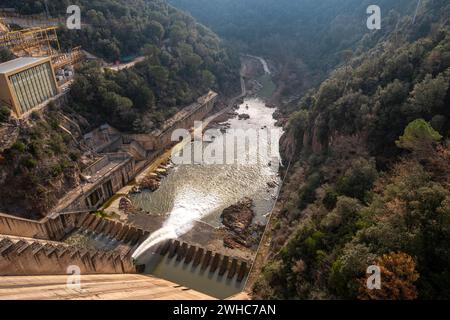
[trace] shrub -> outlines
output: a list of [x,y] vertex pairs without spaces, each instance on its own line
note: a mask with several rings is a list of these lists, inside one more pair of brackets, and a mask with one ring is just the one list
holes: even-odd
[[312,173],[314,174],[310,175],[304,186],[299,190],[299,196],[298,207],[303,210],[308,206],[306,205],[313,203],[316,199],[316,189],[320,186],[322,179],[321,175],[317,173]]
[[322,202],[326,209],[328,210],[332,210],[335,208],[337,201],[337,199],[339,195],[334,189],[330,188],[326,190],[326,193],[324,197]]
[[18,142],[14,143],[11,147],[11,149],[20,152],[18,153],[22,153],[25,152],[26,148],[25,144],[22,142]]
[[7,121],[9,118],[11,114],[11,110],[7,107],[5,106],[1,106],[0,109],[0,121]]
[[37,161],[34,159],[30,157],[27,157],[21,160],[21,165],[29,169],[34,169],[37,165]]
[[366,201],[367,192],[371,190],[378,176],[374,163],[368,161],[364,159],[354,161],[352,169],[348,170],[344,176],[340,178],[336,186],[336,190],[340,195],[344,195],[350,197],[355,198],[363,202],[367,202]]

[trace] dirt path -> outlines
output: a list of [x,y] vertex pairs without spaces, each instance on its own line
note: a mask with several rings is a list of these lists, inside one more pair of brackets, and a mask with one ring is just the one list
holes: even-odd
[[145,60],[145,56],[142,56],[138,57],[132,61],[127,63],[123,63],[116,65],[111,65],[104,68],[109,69],[115,71],[120,71],[122,70],[131,68],[136,65],[136,64]]

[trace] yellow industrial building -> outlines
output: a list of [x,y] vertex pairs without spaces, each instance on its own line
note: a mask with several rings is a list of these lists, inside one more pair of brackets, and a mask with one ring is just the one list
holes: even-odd
[[16,117],[20,117],[25,114],[44,103],[51,98],[58,94],[58,88],[50,57],[45,57],[41,58],[35,57],[22,57],[0,64],[0,104],[5,105],[13,111]]

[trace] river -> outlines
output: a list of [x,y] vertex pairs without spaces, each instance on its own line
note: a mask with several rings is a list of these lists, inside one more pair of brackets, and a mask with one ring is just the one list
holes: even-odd
[[[166,239],[178,238],[190,232],[196,222],[200,221],[214,228],[221,227],[221,211],[246,197],[253,199],[255,216],[253,223],[265,224],[267,215],[273,207],[280,182],[278,172],[280,160],[278,145],[282,129],[275,126],[273,115],[275,109],[266,107],[265,102],[257,97],[246,97],[243,102],[236,111],[236,115],[221,125],[222,133],[218,128],[210,134],[216,138],[202,143],[203,150],[220,150],[226,140],[233,138],[233,129],[257,132],[260,144],[268,146],[268,152],[250,153],[251,144],[236,145],[235,155],[249,154],[247,161],[237,164],[188,164],[176,165],[162,182],[160,188],[154,192],[144,192],[132,196],[133,204],[151,215],[166,217],[162,227],[156,231],[136,250],[134,257],[147,264],[147,272],[220,298],[239,292],[240,286],[212,275],[204,276],[186,266],[177,266],[176,262],[166,259],[149,262],[148,249]],[[185,146],[184,153],[194,148],[192,143]],[[249,119],[239,119],[240,114],[247,114]],[[268,72],[267,63],[263,63],[263,68]],[[224,127],[230,128],[225,132]],[[225,152],[231,152],[228,148]]]

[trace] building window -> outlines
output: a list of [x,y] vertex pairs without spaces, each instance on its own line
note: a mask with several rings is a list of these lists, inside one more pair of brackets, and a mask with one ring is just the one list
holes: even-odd
[[9,77],[20,105],[20,110],[24,113],[43,103],[50,98],[56,95],[56,86],[52,78],[53,77],[51,68],[49,63],[47,62],[20,72]]

